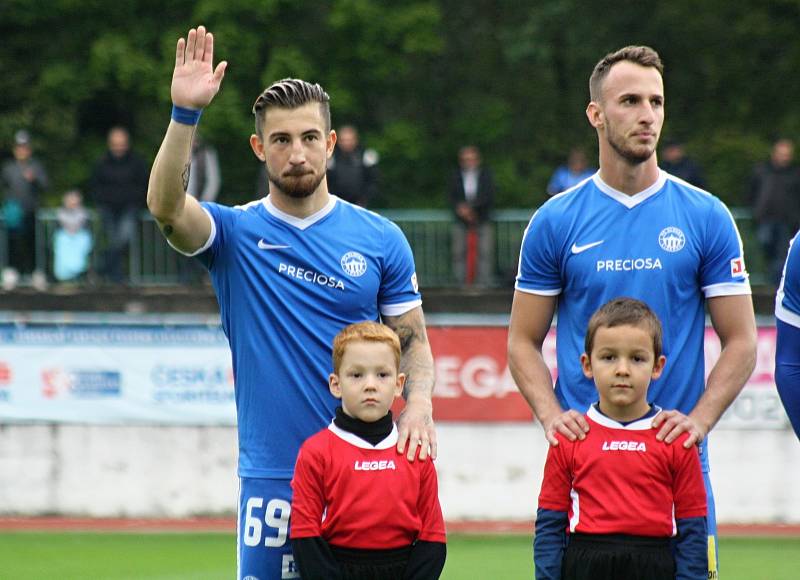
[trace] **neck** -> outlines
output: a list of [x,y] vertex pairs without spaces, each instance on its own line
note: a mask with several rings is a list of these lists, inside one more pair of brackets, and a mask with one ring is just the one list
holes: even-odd
[[337,427],[354,434],[368,442],[373,446],[389,436],[392,431],[393,425],[392,414],[390,410],[384,417],[373,422],[367,422],[351,416],[346,413],[341,406],[336,409],[334,421]]
[[324,178],[312,195],[304,198],[296,198],[286,194],[270,182],[269,187],[269,192],[270,200],[275,207],[281,211],[296,218],[303,219],[316,213],[322,209],[328,204],[330,197],[327,186],[327,182]]
[[615,405],[601,398],[599,402],[599,410],[606,416],[618,422],[624,423],[634,421],[642,417],[648,413],[651,407],[645,398],[630,405],[622,406]]
[[600,177],[608,185],[618,191],[630,196],[634,195],[648,188],[658,180],[659,170],[655,153],[647,160],[641,163],[632,164],[614,151],[610,150],[610,146],[601,147],[600,154]]

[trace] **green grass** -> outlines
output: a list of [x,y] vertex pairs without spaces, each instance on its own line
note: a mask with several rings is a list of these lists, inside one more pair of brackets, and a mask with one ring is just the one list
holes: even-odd
[[[0,580],[7,580],[212,580],[233,578],[235,567],[235,539],[232,534],[204,533],[187,534],[181,533],[148,534],[120,533],[14,532],[0,534]],[[502,536],[450,535],[447,562],[442,580],[512,580],[533,578],[531,538],[523,535]],[[800,576],[800,538],[723,538],[720,547],[720,557],[722,564],[721,580],[794,580]]]

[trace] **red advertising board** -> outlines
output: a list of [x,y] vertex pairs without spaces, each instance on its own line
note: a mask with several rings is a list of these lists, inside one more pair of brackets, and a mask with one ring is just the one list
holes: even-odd
[[[434,418],[438,421],[495,422],[527,422],[533,420],[532,412],[516,387],[507,366],[507,328],[503,326],[429,326],[428,331],[435,362],[436,384],[433,398]],[[758,395],[758,401],[767,390],[774,391],[774,353],[775,327],[760,327],[759,332],[759,355],[755,371],[745,388],[745,395]],[[705,346],[706,373],[710,371],[719,356],[720,348],[718,337],[711,328],[706,328]],[[555,331],[551,330],[544,344],[543,353],[545,361],[552,372],[554,381],[557,373],[555,345]],[[395,414],[402,408],[402,403],[399,399],[394,408]],[[743,405],[749,399],[741,396]]]

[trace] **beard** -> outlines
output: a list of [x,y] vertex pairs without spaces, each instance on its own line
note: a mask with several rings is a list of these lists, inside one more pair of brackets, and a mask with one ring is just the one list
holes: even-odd
[[607,127],[606,134],[606,140],[616,153],[631,165],[638,165],[645,162],[651,158],[655,152],[656,148],[656,143],[651,149],[644,145],[636,148],[629,145],[618,133],[614,131],[612,127]]
[[316,176],[313,172],[301,172],[289,171],[279,176],[273,173],[269,167],[267,167],[268,180],[283,193],[288,196],[297,199],[302,199],[310,196],[316,191],[322,180],[326,176],[324,172]]

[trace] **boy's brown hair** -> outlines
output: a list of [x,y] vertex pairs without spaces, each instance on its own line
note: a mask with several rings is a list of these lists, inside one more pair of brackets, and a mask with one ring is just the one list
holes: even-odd
[[591,357],[593,346],[594,338],[599,327],[610,328],[625,325],[645,327],[651,334],[653,341],[653,349],[655,360],[662,355],[662,326],[657,316],[646,303],[632,298],[621,297],[613,299],[602,306],[593,314],[589,321],[585,338],[584,352]]
[[274,108],[295,109],[310,103],[319,103],[321,114],[325,124],[325,130],[329,132],[331,127],[330,104],[330,97],[319,84],[313,84],[300,79],[285,78],[272,84],[261,93],[253,105],[252,111],[255,116],[255,130],[259,138],[263,138],[263,127],[267,109]]
[[369,321],[349,325],[340,331],[334,339],[332,357],[334,373],[338,373],[346,348],[350,343],[360,341],[386,343],[393,350],[396,366],[399,371],[401,352],[400,341],[396,333],[385,324]]

